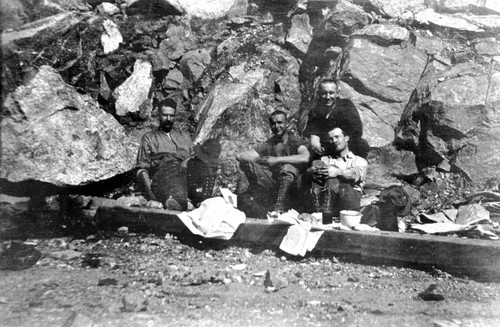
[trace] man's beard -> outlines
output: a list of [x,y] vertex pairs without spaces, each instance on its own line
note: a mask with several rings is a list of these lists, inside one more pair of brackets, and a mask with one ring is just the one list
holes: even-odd
[[160,127],[163,131],[168,132],[170,132],[173,126],[174,125],[170,122],[167,122],[162,124],[161,123]]

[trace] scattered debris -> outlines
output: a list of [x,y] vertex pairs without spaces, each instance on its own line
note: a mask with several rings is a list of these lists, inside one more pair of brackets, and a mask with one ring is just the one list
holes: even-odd
[[444,300],[444,296],[443,295],[438,293],[437,288],[437,284],[431,284],[427,289],[422,292],[418,294],[418,297],[425,301],[440,301]]

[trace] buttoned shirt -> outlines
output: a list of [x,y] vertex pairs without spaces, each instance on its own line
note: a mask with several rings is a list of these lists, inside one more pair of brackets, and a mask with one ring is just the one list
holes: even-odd
[[139,151],[137,157],[137,162],[136,166],[137,170],[137,174],[144,170],[148,171],[151,176],[155,174],[161,164],[170,161],[182,161],[193,155],[193,144],[190,137],[180,131],[172,130],[168,133],[158,129],[144,134],[141,140]]
[[321,161],[323,161],[326,165],[331,166],[335,166],[341,169],[352,169],[355,173],[355,178],[353,184],[353,188],[362,191],[362,186],[367,173],[368,162],[364,158],[357,156],[350,151],[343,157],[337,157],[325,156],[321,157]]

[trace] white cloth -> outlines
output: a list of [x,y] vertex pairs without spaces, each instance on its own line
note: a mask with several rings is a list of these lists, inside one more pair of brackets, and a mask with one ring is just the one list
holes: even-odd
[[199,208],[189,212],[183,212],[177,215],[185,225],[193,234],[200,235],[207,238],[216,238],[228,240],[232,237],[239,225],[245,222],[246,218],[245,213],[233,207],[233,205],[228,203],[221,197],[208,198],[200,204]]
[[300,225],[296,224],[289,227],[287,233],[283,239],[281,243],[279,248],[283,251],[293,255],[297,255],[304,256],[307,251],[312,251],[316,245],[319,239],[324,232],[325,231],[311,231],[309,226],[304,225]]

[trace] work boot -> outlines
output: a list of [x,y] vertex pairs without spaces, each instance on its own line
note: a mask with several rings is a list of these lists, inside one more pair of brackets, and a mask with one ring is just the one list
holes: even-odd
[[274,207],[274,211],[278,213],[282,213],[285,212],[285,202],[287,199],[290,190],[293,183],[293,179],[289,176],[280,176],[279,179],[279,188],[277,196],[277,200],[275,205]]
[[330,189],[326,189],[324,192],[323,204],[322,213],[323,218],[322,221],[323,224],[331,224],[333,221],[333,211],[332,213],[333,196],[334,192]]
[[322,212],[332,212],[332,208],[334,193],[332,190],[328,189],[327,189],[323,191],[324,195],[323,200]]
[[314,208],[314,212],[320,212],[322,211],[322,207],[320,203],[321,197],[320,189],[318,188],[312,188],[311,191],[311,196]]

